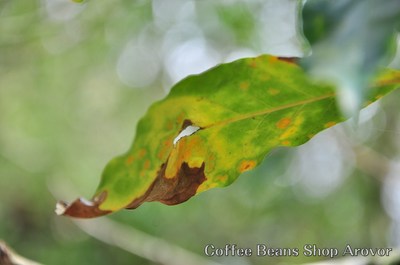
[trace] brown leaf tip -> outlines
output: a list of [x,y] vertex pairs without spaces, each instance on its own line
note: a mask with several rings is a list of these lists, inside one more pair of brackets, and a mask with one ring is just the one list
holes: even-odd
[[106,192],[102,192],[97,196],[90,201],[83,198],[80,198],[69,204],[63,201],[57,202],[55,211],[57,215],[62,215],[79,218],[90,218],[97,217],[111,213],[111,211],[104,211],[99,209],[99,205],[103,202],[106,197]]
[[68,206],[68,204],[66,202],[62,201],[58,201],[56,205],[55,212],[58,215],[63,215],[65,212]]

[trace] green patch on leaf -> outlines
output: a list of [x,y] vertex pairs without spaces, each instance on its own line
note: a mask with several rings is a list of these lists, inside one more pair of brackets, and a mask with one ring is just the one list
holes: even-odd
[[[280,146],[297,146],[306,142],[319,132],[336,124],[345,119],[338,110],[334,88],[328,85],[313,82],[293,60],[269,56],[259,57],[243,59],[230,63],[220,65],[199,75],[190,76],[174,86],[166,98],[153,104],[137,126],[136,138],[128,152],[110,161],[104,171],[95,195],[91,201],[79,199],[70,204],[62,203],[58,204],[58,212],[65,215],[88,218],[107,214],[125,208],[131,209],[140,206],[143,202],[158,201],[170,205],[182,203],[196,194],[215,187],[224,187],[235,181],[240,174],[257,166],[271,149]],[[386,70],[374,81],[367,105],[394,89],[400,82],[400,71]]]

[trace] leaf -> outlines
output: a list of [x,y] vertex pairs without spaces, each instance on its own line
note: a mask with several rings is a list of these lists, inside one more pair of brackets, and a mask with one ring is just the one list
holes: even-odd
[[[180,204],[196,194],[215,187],[222,187],[231,184],[242,172],[250,170],[259,164],[270,150],[278,146],[297,146],[306,142],[317,133],[344,120],[336,106],[334,89],[329,86],[312,82],[299,66],[289,59],[281,59],[269,56],[260,57],[243,59],[230,63],[220,65],[199,75],[189,77],[176,84],[166,98],[152,105],[145,116],[138,122],[135,141],[128,152],[110,161],[103,172],[101,181],[92,201],[78,199],[69,205],[62,202],[58,204],[58,213],[71,216],[88,218],[107,214],[124,208],[133,209],[148,201],[158,201],[169,205]],[[400,82],[400,72],[387,70],[374,83],[375,88],[367,104],[377,99],[395,88]]]

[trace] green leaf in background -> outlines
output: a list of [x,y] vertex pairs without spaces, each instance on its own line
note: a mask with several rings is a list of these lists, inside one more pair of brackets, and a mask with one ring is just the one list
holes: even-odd
[[349,116],[355,115],[359,110],[368,92],[368,84],[376,74],[380,66],[387,66],[394,54],[396,33],[399,29],[400,21],[400,2],[396,0],[367,0],[363,1],[343,0],[332,1],[328,0],[308,0],[303,9],[303,27],[305,35],[312,47],[312,55],[301,60],[302,65],[316,78],[334,83],[338,89],[339,102],[342,110]]
[[[199,75],[189,77],[176,84],[166,98],[152,105],[145,116],[138,123],[135,140],[128,152],[110,161],[104,170],[100,184],[92,201],[79,199],[70,204],[62,203],[58,204],[58,213],[76,217],[94,217],[110,213],[125,208],[135,208],[148,201],[158,201],[170,205],[182,203],[198,193],[216,187],[223,187],[232,183],[242,172],[250,170],[259,164],[270,150],[278,146],[297,146],[303,144],[319,132],[344,120],[336,105],[334,89],[329,86],[312,82],[302,69],[291,60],[267,56],[243,59],[230,63],[221,65]],[[374,90],[369,96],[369,104],[395,88],[400,82],[400,72],[386,70],[374,84]]]

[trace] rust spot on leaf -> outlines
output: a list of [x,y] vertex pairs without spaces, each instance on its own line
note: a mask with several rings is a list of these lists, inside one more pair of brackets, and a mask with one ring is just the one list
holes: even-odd
[[224,183],[228,180],[228,176],[226,175],[222,175],[220,176],[219,176],[215,179],[219,182]]
[[337,124],[335,123],[337,122],[331,121],[329,122],[327,122],[324,126],[325,128],[329,128]]
[[174,205],[186,201],[196,194],[197,188],[206,180],[206,176],[204,175],[205,163],[203,163],[201,167],[190,168],[185,161],[180,168],[177,175],[173,178],[165,178],[166,163],[162,165],[157,177],[144,195],[136,199],[125,208],[130,209],[135,209],[143,203],[145,202],[158,201],[168,205]]
[[125,164],[128,166],[133,163],[134,159],[134,157],[135,156],[131,155],[130,156],[129,155],[125,161]]
[[165,142],[161,145],[160,150],[157,155],[157,156],[160,160],[164,160],[166,155],[170,152],[170,150],[172,147],[172,139],[167,139],[169,140],[163,141]]
[[252,169],[256,166],[256,162],[253,160],[245,160],[240,163],[239,169],[238,169],[241,173]]
[[278,61],[278,57],[272,56],[268,58],[268,62],[271,63],[276,63]]
[[215,169],[216,162],[216,158],[214,154],[213,153],[209,153],[208,158],[206,161],[208,161],[207,169],[209,173],[210,172]]
[[291,142],[287,140],[283,140],[285,141],[282,141],[282,145],[287,146],[288,146],[292,143]]
[[185,112],[181,112],[176,119],[176,122],[179,124],[183,123],[187,120],[185,120],[186,115]]
[[249,82],[245,81],[243,83],[242,81],[239,85],[239,88],[244,91],[248,90],[249,86],[250,86]]
[[144,169],[146,170],[150,168],[150,160],[147,159],[144,163],[143,168]]
[[148,172],[148,168],[149,169],[151,164],[149,159],[147,159],[144,163],[142,168],[139,174],[141,177],[145,177],[147,172]]
[[370,105],[371,103],[372,105],[372,101],[369,100],[365,102],[363,106],[366,107]]
[[289,118],[283,118],[276,123],[276,127],[280,129],[284,129],[288,127],[290,125],[291,121],[291,119]]
[[271,95],[276,95],[280,93],[281,92],[277,89],[271,88],[270,89],[269,88],[267,92]]
[[250,59],[249,64],[250,67],[252,68],[256,68],[257,67],[257,63],[255,59],[253,58],[254,59]]
[[278,57],[279,60],[282,61],[293,64],[297,64],[297,62],[298,58],[296,57]]
[[175,123],[172,121],[168,121],[166,124],[166,129],[168,130],[172,130],[174,127]]
[[147,153],[146,149],[143,148],[139,150],[138,155],[139,158],[143,158],[146,154]]

